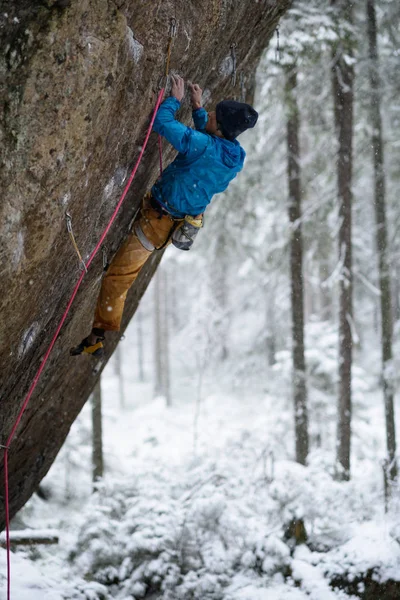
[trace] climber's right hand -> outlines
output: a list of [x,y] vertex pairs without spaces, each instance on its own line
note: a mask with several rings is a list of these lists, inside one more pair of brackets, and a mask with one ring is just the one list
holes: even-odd
[[195,110],[201,107],[202,105],[202,90],[198,84],[194,84],[190,82],[187,82],[188,87],[190,92],[190,97],[193,110]]
[[178,75],[171,75],[172,84],[171,91],[171,96],[176,98],[179,102],[181,102],[184,96],[185,91],[184,88],[184,80]]

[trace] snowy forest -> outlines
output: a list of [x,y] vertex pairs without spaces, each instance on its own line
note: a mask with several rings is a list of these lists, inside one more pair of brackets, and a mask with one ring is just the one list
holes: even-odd
[[[400,598],[400,517],[399,456],[396,443],[399,430],[400,302],[400,6],[398,0],[294,0],[264,52],[257,71],[254,104],[260,115],[256,127],[239,138],[247,154],[244,168],[225,193],[216,196],[206,212],[204,225],[189,253],[168,247],[131,323],[40,488],[12,521],[12,600],[392,600]],[[3,534],[0,555],[0,598],[6,598],[6,554]],[[238,73],[232,98],[243,99],[243,84]]]

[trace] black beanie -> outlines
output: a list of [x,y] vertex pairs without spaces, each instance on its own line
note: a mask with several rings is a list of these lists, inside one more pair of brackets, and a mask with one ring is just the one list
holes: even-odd
[[218,103],[216,107],[216,119],[221,131],[225,138],[231,141],[235,139],[238,135],[246,130],[255,126],[258,118],[258,113],[253,107],[248,104],[230,100],[225,100]]

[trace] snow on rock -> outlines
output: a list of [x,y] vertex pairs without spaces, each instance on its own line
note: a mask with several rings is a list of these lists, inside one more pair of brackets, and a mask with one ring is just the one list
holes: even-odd
[[292,570],[292,576],[294,580],[300,582],[307,595],[310,600],[337,600],[337,595],[330,587],[328,581],[324,578],[323,574],[317,566],[314,566],[302,560],[294,559],[291,564]]
[[67,193],[63,195],[60,201],[61,205],[64,207],[68,206],[69,203],[71,199],[71,192],[68,191]]
[[126,179],[127,175],[127,168],[125,167],[118,167],[115,172],[114,175],[114,179],[115,185],[122,185]]
[[111,177],[111,178],[107,183],[104,189],[104,196],[107,200],[111,196],[114,188],[114,177]]
[[[53,529],[28,529],[20,531],[16,530],[11,530],[10,535],[11,542],[15,536],[17,538],[20,540],[38,540],[44,538],[53,538],[58,537],[60,531]],[[4,544],[6,540],[6,535],[4,531],[0,535],[0,544]]]
[[368,522],[357,525],[354,529],[352,538],[345,544],[331,551],[324,560],[324,567],[329,576],[341,574],[350,574],[351,577],[366,573],[369,569],[374,569],[379,575],[380,582],[390,579],[400,581],[400,543],[391,536],[385,522]]
[[15,266],[17,268],[24,256],[24,250],[25,238],[23,230],[19,230],[16,235],[16,243],[14,247],[14,250],[12,258],[14,268]]
[[142,44],[136,39],[135,40],[134,34],[131,28],[127,26],[127,36],[129,48],[130,53],[136,63],[138,63],[143,53],[144,48]]
[[234,578],[232,584],[226,589],[225,593],[224,600],[306,600],[307,596],[303,591],[298,588],[294,587],[294,583],[291,585],[284,584],[282,576],[276,576],[262,582],[257,581],[252,578],[239,573]]
[[234,66],[233,59],[231,55],[227,55],[220,64],[219,69],[219,74],[223,77],[227,77],[233,73]]
[[18,357],[20,358],[25,355],[25,354],[32,346],[35,340],[40,328],[40,324],[38,322],[34,322],[24,333],[21,339],[20,343],[18,347]]
[[295,588],[290,589],[286,586],[281,586],[278,588],[257,588],[253,586],[248,586],[240,590],[229,598],[233,600],[305,600],[309,597],[301,591]]
[[209,88],[205,88],[203,91],[202,98],[203,105],[206,106],[210,101],[211,103],[212,97],[211,91]]

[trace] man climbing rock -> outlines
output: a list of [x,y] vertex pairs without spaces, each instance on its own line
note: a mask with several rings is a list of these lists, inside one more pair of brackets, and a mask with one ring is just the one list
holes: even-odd
[[174,119],[184,95],[184,80],[178,76],[172,76],[171,96],[164,101],[159,109],[152,129],[166,138],[178,152],[177,157],[166,169],[143,200],[141,211],[135,220],[130,234],[115,256],[103,279],[96,309],[92,332],[80,344],[71,350],[71,355],[90,354],[101,357],[106,331],[119,331],[127,293],[145,262],[154,250],[162,248],[171,242],[180,249],[188,250],[202,224],[202,215],[214,195],[225,190],[230,182],[243,167],[245,152],[236,139],[239,134],[255,125],[258,117],[257,112],[248,104],[228,100],[218,103],[215,111],[207,113],[201,104],[202,90],[197,84],[188,83],[193,111],[194,130]]

